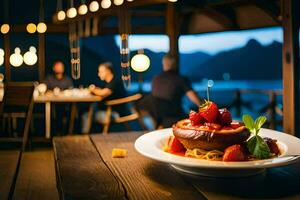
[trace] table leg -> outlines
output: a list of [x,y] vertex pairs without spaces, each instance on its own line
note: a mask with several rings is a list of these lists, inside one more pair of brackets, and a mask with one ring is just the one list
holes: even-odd
[[76,108],[76,103],[72,103],[71,105],[71,109],[70,118],[69,127],[68,134],[73,134],[73,131],[75,122],[77,107]]
[[45,102],[45,128],[46,134],[45,134],[47,139],[49,139],[51,136],[51,102]]
[[83,134],[87,134],[90,133],[91,125],[92,127],[93,115],[93,104],[91,103],[89,107],[88,114],[87,125],[88,123],[88,129],[86,130],[89,130],[85,133]]

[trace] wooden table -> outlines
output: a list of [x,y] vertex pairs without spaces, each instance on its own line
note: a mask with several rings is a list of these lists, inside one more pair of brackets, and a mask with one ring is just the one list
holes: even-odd
[[[51,135],[51,103],[72,103],[71,107],[70,122],[68,133],[72,133],[73,131],[74,124],[76,112],[76,103],[89,103],[98,102],[102,100],[102,98],[98,96],[93,95],[77,96],[73,96],[55,95],[51,94],[51,95],[36,96],[34,99],[35,104],[36,103],[45,103],[45,137],[50,139]],[[92,105],[90,105],[88,113],[88,119],[89,125],[92,121],[92,114],[93,110]]]
[[[73,95],[67,96],[61,93],[62,94],[55,95],[52,93],[47,93],[44,95],[34,96],[34,102],[37,103],[44,103],[45,105],[45,136],[48,140],[51,136],[51,104],[54,103],[71,103],[70,123],[68,133],[72,133],[73,131],[74,124],[75,120],[76,108],[76,103],[92,103],[101,101],[102,99],[101,97],[90,94],[88,95]],[[88,120],[89,126],[91,126],[93,110],[92,106],[90,105],[88,113]],[[0,102],[2,101],[4,92],[0,84]]]
[[[254,199],[258,198],[263,199],[300,199],[300,161],[288,167],[275,168],[268,170],[263,174],[251,177],[243,178],[218,178],[196,177],[179,173],[169,165],[146,158],[137,153],[134,148],[134,140],[139,137],[142,133],[119,133],[121,134],[55,137],[53,141],[55,154],[56,169],[58,190],[59,190],[61,199],[133,199],[142,200],[147,199],[162,200],[166,199],[175,200],[179,199],[190,200],[212,199],[221,200],[248,199]],[[113,148],[124,148],[128,150],[128,156],[125,158],[111,158],[111,152]]]

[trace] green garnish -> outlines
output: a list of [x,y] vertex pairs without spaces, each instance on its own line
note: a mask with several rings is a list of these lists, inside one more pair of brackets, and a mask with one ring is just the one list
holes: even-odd
[[243,121],[247,129],[250,131],[251,135],[250,139],[247,142],[247,147],[250,153],[254,155],[256,157],[260,159],[262,159],[269,158],[271,153],[269,148],[265,141],[264,142],[263,138],[258,135],[261,128],[266,121],[268,119],[264,116],[261,116],[259,117],[254,121],[252,117],[249,115],[243,115]]

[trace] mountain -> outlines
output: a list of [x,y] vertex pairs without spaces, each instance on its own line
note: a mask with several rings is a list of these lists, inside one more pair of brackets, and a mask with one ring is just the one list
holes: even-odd
[[264,46],[252,38],[244,47],[235,49],[228,51],[219,53],[209,59],[205,62],[198,66],[193,73],[188,74],[189,77],[193,77],[195,73],[196,74],[205,78],[212,79],[223,79],[223,74],[229,72],[231,79],[243,80],[242,79],[252,80],[281,79],[282,75],[282,63],[282,51],[281,53],[282,45],[278,42],[274,42],[270,45]]

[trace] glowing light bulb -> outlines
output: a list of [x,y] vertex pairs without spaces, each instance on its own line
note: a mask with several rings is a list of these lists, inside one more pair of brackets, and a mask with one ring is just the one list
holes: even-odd
[[147,70],[150,66],[150,61],[149,57],[142,53],[139,53],[135,55],[131,60],[131,66],[134,71],[139,72],[143,72]]
[[10,28],[9,24],[3,24],[1,27],[1,33],[3,34],[7,34],[9,32]]
[[9,60],[11,65],[15,67],[18,67],[22,65],[23,63],[23,57],[22,57],[20,48],[16,47],[18,48],[15,48],[14,53],[11,55]]
[[167,0],[170,2],[177,2],[177,0]]
[[4,62],[4,54],[5,54],[4,50],[0,48],[0,66],[2,66]]
[[98,11],[99,7],[99,3],[96,1],[92,1],[89,6],[89,10],[92,12],[94,12]]
[[75,18],[77,15],[77,11],[73,6],[71,9],[70,7],[67,11],[67,17],[70,18]]
[[88,8],[87,5],[83,4],[79,6],[78,10],[78,14],[80,15],[84,15],[88,12]]
[[114,0],[114,4],[117,6],[122,5],[124,1],[125,0]]
[[60,21],[64,20],[66,17],[66,16],[65,12],[61,10],[61,12],[60,10],[57,14],[57,19]]
[[38,23],[37,28],[37,32],[41,33],[45,33],[47,29],[47,25],[43,22],[39,22],[41,23]]
[[29,23],[26,27],[27,32],[31,34],[35,33],[37,28],[35,24],[33,23]]
[[104,9],[108,9],[111,5],[111,1],[109,0],[102,0],[101,5],[102,8]]
[[28,49],[30,50],[26,52],[23,57],[24,61],[24,63],[30,66],[32,66],[32,65],[36,64],[38,58],[36,54],[36,50],[37,51],[35,47],[33,46],[32,46]]

